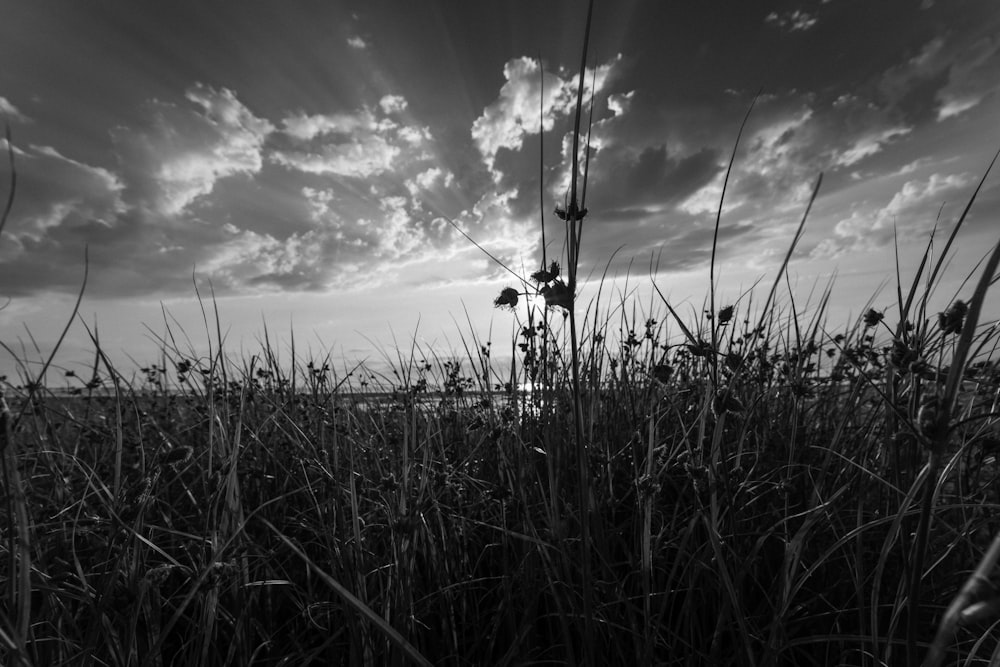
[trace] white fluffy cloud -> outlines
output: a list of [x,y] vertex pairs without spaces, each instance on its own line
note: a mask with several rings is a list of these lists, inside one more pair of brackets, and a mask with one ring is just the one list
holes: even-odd
[[444,170],[439,167],[433,167],[419,173],[412,178],[407,180],[405,185],[411,196],[416,197],[422,192],[431,190],[437,187],[450,187],[454,181],[454,174],[448,170]]
[[366,178],[395,169],[401,159],[414,160],[422,156],[421,144],[430,139],[428,128],[400,124],[385,115],[406,110],[407,102],[402,96],[386,95],[380,100],[379,107],[384,115],[380,117],[372,109],[365,107],[355,111],[312,115],[300,114],[292,115],[282,120],[282,132],[289,141],[270,153],[270,160],[289,168],[309,173],[358,178]]
[[283,132],[288,135],[300,141],[309,141],[319,136],[328,134],[348,136],[356,132],[371,132],[378,126],[373,114],[369,111],[364,110],[357,113],[337,113],[308,115],[301,113],[288,116],[282,120]]
[[218,90],[198,83],[184,94],[195,108],[160,102],[153,102],[147,126],[116,129],[113,134],[121,163],[131,193],[153,212],[169,216],[178,215],[199,197],[211,193],[218,180],[238,174],[254,174],[261,170],[263,162],[262,153],[264,141],[274,128],[268,121],[257,117],[238,100],[234,92],[225,88]]
[[387,114],[398,113],[404,111],[408,105],[407,101],[403,96],[397,95],[387,94],[380,99],[379,105],[383,112]]
[[[472,137],[487,167],[492,169],[497,152],[501,149],[516,150],[520,149],[526,136],[537,134],[540,126],[546,131],[552,130],[556,116],[567,116],[574,108],[576,97],[576,79],[571,75],[559,75],[542,71],[540,63],[534,58],[520,57],[506,62],[503,72],[506,81],[500,90],[498,98],[483,110],[472,126]],[[607,63],[585,73],[585,99],[603,89],[614,69],[622,61],[619,55]]]

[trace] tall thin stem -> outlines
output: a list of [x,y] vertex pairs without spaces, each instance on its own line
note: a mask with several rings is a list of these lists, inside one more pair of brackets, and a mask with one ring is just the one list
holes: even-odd
[[566,217],[569,233],[568,256],[568,290],[571,296],[569,312],[574,413],[574,425],[577,455],[578,481],[578,507],[581,529],[581,567],[584,620],[582,648],[582,664],[592,664],[594,632],[590,529],[591,515],[589,479],[589,460],[584,435],[581,391],[579,373],[579,347],[576,324],[575,303],[577,268],[579,256],[579,240],[585,211],[578,204],[579,150],[583,96],[589,40],[593,13],[593,0],[589,1],[580,69],[573,136],[570,196]]

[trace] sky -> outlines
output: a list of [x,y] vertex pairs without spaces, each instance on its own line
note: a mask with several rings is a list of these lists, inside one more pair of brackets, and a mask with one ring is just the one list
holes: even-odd
[[[446,355],[474,336],[508,344],[515,316],[491,306],[500,289],[520,283],[455,229],[455,225],[523,277],[540,268],[543,218],[550,259],[563,253],[563,230],[552,209],[564,202],[586,8],[584,0],[266,1],[0,1],[0,115],[11,131],[17,181],[14,207],[0,238],[0,339],[9,349],[0,365],[14,380],[20,361],[43,359],[55,344],[89,269],[83,300],[59,359],[60,368],[81,371],[94,363],[88,327],[123,372],[157,359],[160,339],[173,333],[177,346],[203,355],[216,325],[205,326],[200,305],[217,309],[229,352],[236,357],[256,352],[262,339],[347,361],[384,357],[416,343]],[[950,231],[1000,144],[1000,14],[994,0],[863,0],[739,1],[596,0],[585,81],[593,118],[580,272],[582,304],[607,268],[608,293],[648,308],[652,281],[684,312],[700,312],[708,291],[708,266],[725,173],[742,121],[754,100],[724,195],[716,261],[719,292],[732,300],[760,279],[763,300],[821,172],[823,184],[789,268],[789,287],[802,301],[835,278],[830,315],[846,323],[871,303],[894,312],[896,246],[906,287],[934,227]],[[1000,238],[1000,174],[989,177],[956,243],[956,255],[940,287],[941,305],[972,290],[961,282]],[[0,193],[7,197],[11,170],[3,160]]]

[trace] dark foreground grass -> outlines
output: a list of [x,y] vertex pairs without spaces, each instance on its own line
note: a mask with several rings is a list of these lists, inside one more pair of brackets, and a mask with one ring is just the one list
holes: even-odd
[[[2,504],[4,605],[0,613],[4,665],[194,665],[569,664],[582,661],[583,601],[573,404],[562,332],[538,322],[523,331],[515,376],[494,373],[487,345],[471,337],[465,359],[411,358],[385,377],[358,368],[338,378],[323,361],[292,360],[283,369],[271,349],[240,365],[216,357],[196,359],[165,345],[162,365],[138,380],[124,378],[102,360],[77,396],[11,391]],[[1000,369],[983,360],[965,370],[957,419],[939,476],[929,480],[918,415],[923,396],[933,392],[957,334],[933,321],[919,322],[899,340],[878,343],[887,331],[874,310],[852,330],[831,335],[819,325],[770,318],[759,331],[737,310],[725,309],[688,330],[720,346],[667,345],[667,328],[647,313],[637,319],[606,316],[600,330],[583,330],[583,404],[591,512],[592,662],[596,664],[759,665],[905,664],[905,627],[914,612],[922,656],[947,606],[997,533]],[[933,487],[932,518],[916,611],[907,605],[921,488]],[[949,648],[967,664],[987,664],[998,643],[990,619],[962,627]],[[727,380],[729,405],[710,400],[712,372]],[[981,326],[976,342],[991,348],[997,331]],[[537,374],[533,394],[517,393],[528,372]],[[358,397],[362,382],[383,397]],[[28,562],[28,589],[16,582]]]

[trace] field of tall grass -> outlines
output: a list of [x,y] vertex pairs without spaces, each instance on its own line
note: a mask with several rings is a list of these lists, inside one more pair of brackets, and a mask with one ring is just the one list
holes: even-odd
[[[217,312],[205,314],[208,355],[197,355],[165,334],[157,363],[136,371],[114,367],[95,332],[92,371],[67,392],[44,387],[23,358],[21,379],[8,381],[0,426],[3,491],[0,503],[0,663],[7,665],[655,665],[1000,665],[1000,600],[991,582],[1000,550],[1000,366],[992,360],[1000,332],[980,314],[1000,253],[989,254],[943,313],[928,309],[964,214],[935,258],[929,245],[916,276],[899,278],[893,306],[869,310],[846,330],[827,329],[828,290],[812,305],[780,297],[784,264],[770,291],[718,304],[714,264],[702,316],[684,319],[664,296],[646,305],[607,295],[577,304],[577,261],[583,224],[587,149],[573,150],[572,188],[555,213],[566,225],[565,257],[540,257],[540,270],[495,299],[516,323],[514,340],[484,340],[467,331],[458,354],[412,347],[399,351],[388,372],[280,351],[267,341],[250,358],[232,358],[224,348]],[[581,82],[574,139],[586,142]],[[510,349],[514,366],[493,360]]]

